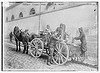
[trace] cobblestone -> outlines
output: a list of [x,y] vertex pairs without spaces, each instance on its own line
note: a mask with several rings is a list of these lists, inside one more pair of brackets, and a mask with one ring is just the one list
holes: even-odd
[[24,54],[21,52],[17,52],[13,49],[15,49],[15,46],[9,45],[5,43],[5,46],[4,51],[5,49],[4,54],[4,70],[15,69],[20,69],[18,70],[22,69],[26,69],[25,70],[29,69],[34,70],[44,70],[48,71],[46,70],[53,71],[59,71],[57,70],[62,71],[97,71],[97,69],[96,68],[92,68],[88,66],[85,66],[83,65],[70,62],[68,62],[64,65],[60,66],[58,66],[54,64],[50,66],[49,67],[46,63],[46,58],[41,58],[43,57],[35,59],[34,57],[30,56],[30,53],[29,55],[25,54]]

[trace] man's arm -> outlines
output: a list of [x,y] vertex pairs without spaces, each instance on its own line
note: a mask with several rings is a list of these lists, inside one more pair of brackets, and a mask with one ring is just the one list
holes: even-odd
[[82,32],[79,37],[75,37],[74,39],[79,40],[82,38]]

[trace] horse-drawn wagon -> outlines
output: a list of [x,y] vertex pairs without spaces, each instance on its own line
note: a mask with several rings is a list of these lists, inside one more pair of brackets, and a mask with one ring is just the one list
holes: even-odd
[[54,49],[53,55],[52,59],[53,57],[53,62],[58,65],[62,65],[66,63],[68,60],[69,59],[73,60],[74,61],[83,61],[84,59],[85,58],[79,55],[81,54],[80,47],[72,43],[70,44],[66,43],[66,40],[60,40],[62,39],[56,40],[55,40],[53,36],[51,36],[53,35],[49,33],[45,33],[45,32],[41,34],[43,35],[39,38],[34,38],[31,42],[31,46],[30,44],[31,50],[31,55],[34,57],[40,57],[45,50],[46,54],[50,54],[49,53],[48,49],[50,48],[49,45],[50,43],[49,42],[53,40],[53,41],[57,41],[56,42],[52,43],[56,45],[52,48]]
[[[56,39],[54,34],[52,33],[47,32],[43,32],[43,31],[39,33],[38,37],[33,37],[37,35],[32,35],[31,38],[27,38],[26,33],[23,33],[22,31],[18,31],[18,29],[15,34],[14,34],[16,42],[17,42],[16,44],[17,48],[16,46],[17,50],[18,50],[18,40],[20,45],[20,41],[23,42],[24,46],[24,51],[22,52],[25,52],[25,49],[27,53],[28,51],[28,46],[27,48],[28,44],[29,43],[30,43],[29,47],[30,45],[30,52],[32,56],[36,58],[40,57],[43,53],[45,50],[46,54],[49,54],[49,48],[50,48],[49,46],[53,40],[54,48],[53,46],[54,51],[52,56],[54,63],[58,65],[62,65],[66,63],[70,57],[71,59],[72,60],[77,61],[81,60],[82,62],[84,59],[85,58],[80,55],[81,54],[80,47],[78,46],[76,46],[72,44],[69,44],[65,41],[67,40],[61,39]],[[19,38],[22,37],[20,40],[16,37],[18,37],[19,34]],[[31,41],[28,40],[32,39],[31,40]],[[23,39],[24,38],[26,39]],[[26,41],[23,41],[24,40]],[[20,50],[20,47],[19,48]]]
[[[65,42],[62,41],[64,40],[60,41],[62,40],[58,41],[60,40],[57,41],[53,39],[52,35],[49,35],[49,33],[43,33],[42,37],[43,36],[45,37],[35,38],[31,41],[31,55],[35,57],[40,57],[44,50],[46,50],[46,53],[49,54],[48,48],[49,50],[49,43],[50,45],[49,41],[53,41],[52,40],[57,42],[53,43],[54,45],[55,43],[53,55],[53,59],[54,63],[58,64],[56,65],[61,65],[67,62],[67,61],[69,57],[69,51],[68,47]],[[48,38],[49,38],[49,39],[48,40]]]

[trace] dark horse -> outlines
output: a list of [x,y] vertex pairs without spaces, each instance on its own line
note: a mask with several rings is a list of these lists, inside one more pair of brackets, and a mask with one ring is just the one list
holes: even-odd
[[[28,47],[29,49],[28,42],[29,42],[33,39],[37,37],[37,35],[35,34],[29,34],[31,35],[28,34],[24,31],[20,30],[18,26],[15,26],[14,29],[13,33],[15,38],[16,44],[16,51],[20,51],[21,50],[20,47],[20,42],[22,42],[24,46],[24,47],[23,53],[27,52],[25,53],[28,54]],[[19,45],[19,50],[18,48]]]

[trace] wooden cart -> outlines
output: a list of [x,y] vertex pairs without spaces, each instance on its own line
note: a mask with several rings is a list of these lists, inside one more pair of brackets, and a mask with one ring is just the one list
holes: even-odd
[[[54,63],[58,65],[62,65],[66,63],[69,57],[69,51],[68,47],[65,42],[61,41],[57,41],[56,43],[53,43],[57,45],[54,47],[53,59]],[[46,50],[45,46],[46,47],[48,47],[46,43],[48,43],[47,40],[46,36],[47,38],[47,36],[45,33],[45,38],[41,38],[40,36],[40,38],[36,38],[31,41],[31,54],[32,56],[37,58],[41,56],[45,49]],[[46,39],[45,41],[42,39]],[[48,54],[47,51],[46,53]]]

